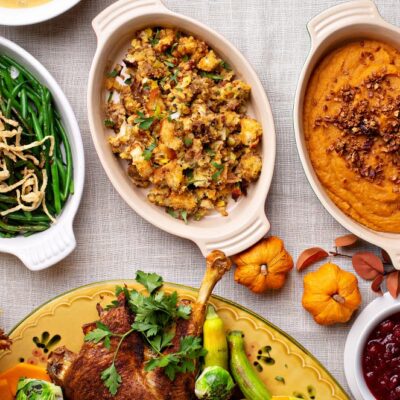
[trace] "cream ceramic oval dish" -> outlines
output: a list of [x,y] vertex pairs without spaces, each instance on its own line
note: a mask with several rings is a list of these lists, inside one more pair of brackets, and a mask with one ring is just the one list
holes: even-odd
[[73,230],[73,221],[79,205],[83,191],[85,168],[83,146],[79,127],[73,111],[67,99],[58,84],[48,71],[30,54],[14,43],[0,36],[0,53],[8,55],[30,71],[42,83],[48,87],[52,94],[54,101],[61,116],[70,141],[74,167],[74,194],[70,196],[56,222],[48,230],[27,237],[21,236],[13,238],[0,238],[0,252],[9,253],[18,257],[25,265],[29,269],[33,271],[41,270],[50,267],[64,258],[73,251],[76,246],[76,242]]
[[383,20],[373,2],[369,0],[359,0],[341,4],[325,11],[311,20],[307,26],[311,39],[311,49],[300,76],[295,98],[294,113],[294,124],[298,149],[305,173],[314,191],[328,212],[347,229],[357,236],[369,242],[386,250],[390,256],[396,268],[400,270],[400,234],[379,232],[368,228],[355,221],[339,209],[329,197],[319,180],[314,170],[309,156],[303,131],[303,102],[309,80],[318,62],[328,53],[342,44],[359,39],[377,39],[392,45],[400,50],[400,29]]
[[52,0],[33,7],[20,7],[16,8],[6,7],[0,7],[0,14],[1,16],[0,25],[19,26],[35,24],[41,22],[51,19],[65,12],[80,2],[82,0]]
[[[275,131],[271,109],[263,88],[256,74],[240,52],[229,42],[220,35],[204,25],[190,18],[171,12],[158,0],[120,0],[103,11],[92,23],[98,38],[98,45],[89,76],[88,93],[88,112],[92,137],[101,162],[113,185],[126,202],[140,215],[154,225],[168,232],[194,241],[199,247],[202,253],[206,255],[215,249],[219,249],[230,255],[237,253],[251,246],[267,233],[270,227],[264,211],[265,200],[272,180],[275,158]],[[197,222],[191,222],[187,225],[169,216],[163,209],[148,202],[145,190],[135,187],[128,176],[125,165],[116,158],[111,149],[107,139],[112,131],[105,128],[103,122],[105,117],[104,108],[105,91],[103,87],[105,74],[112,65],[121,60],[135,32],[147,26],[161,26],[174,27],[200,38],[208,44],[232,66],[237,75],[252,87],[252,92],[248,112],[261,122],[263,129],[262,149],[263,167],[258,181],[250,186],[247,197],[242,198],[236,203],[231,202],[228,207],[229,216],[225,217],[212,214]]]
[[[329,400],[349,400],[349,397],[327,370],[305,349],[290,336],[263,318],[235,303],[217,296],[212,296],[210,301],[216,308],[227,330],[241,330],[245,333],[247,353],[251,361],[256,367],[260,376],[274,395],[296,396],[306,400],[318,399]],[[106,305],[115,299],[115,286],[127,284],[127,288],[144,289],[133,280],[99,282],[75,289],[58,297],[43,305],[28,316],[11,331],[10,338],[14,341],[11,350],[0,353],[0,373],[22,361],[46,367],[48,354],[56,348],[63,345],[73,351],[79,351],[83,341],[82,325],[99,318],[96,309],[97,304]],[[185,286],[169,283],[164,285],[165,292],[177,291],[180,298],[195,300],[199,290]],[[260,358],[260,354],[264,356],[265,362]]]

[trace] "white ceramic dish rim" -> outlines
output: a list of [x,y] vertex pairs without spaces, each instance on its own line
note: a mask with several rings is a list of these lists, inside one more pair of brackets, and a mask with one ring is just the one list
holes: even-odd
[[307,177],[315,193],[328,212],[344,227],[359,237],[386,250],[390,256],[396,268],[400,270],[400,234],[385,233],[372,230],[358,223],[341,211],[328,196],[318,179],[311,164],[302,131],[303,100],[309,77],[318,61],[325,54],[340,43],[350,40],[355,40],[362,37],[378,37],[392,43],[397,42],[396,46],[400,49],[400,29],[383,20],[373,2],[369,0],[357,0],[338,5],[327,10],[312,19],[307,26],[311,39],[311,49],[301,73],[295,97],[294,112],[294,124],[297,146],[301,161]]
[[362,353],[367,340],[371,332],[381,321],[397,312],[400,312],[400,300],[392,298],[388,292],[383,296],[379,297],[370,303],[360,314],[355,321],[348,335],[345,346],[344,355],[344,369],[346,378],[350,388],[356,400],[374,400],[374,399],[364,380],[361,361]]
[[80,2],[82,0],[54,0],[35,7],[21,8],[12,8],[0,7],[0,13],[2,17],[0,25],[16,26],[31,25],[51,19],[65,12]]
[[64,258],[73,251],[76,246],[76,242],[73,230],[73,221],[81,199],[84,184],[85,166],[83,146],[79,127],[73,111],[63,92],[55,80],[42,64],[29,53],[16,44],[0,36],[0,50],[13,58],[24,66],[49,88],[60,113],[70,141],[74,167],[74,194],[69,198],[56,222],[47,230],[28,237],[21,236],[14,238],[0,238],[0,251],[17,256],[29,270],[36,271],[50,267]]
[[[109,7],[95,18],[93,25],[98,38],[98,47],[92,65],[89,77],[88,92],[88,108],[89,120],[92,136],[98,155],[109,178],[116,189],[128,204],[140,215],[156,226],[170,233],[192,240],[197,244],[204,255],[215,249],[219,249],[230,255],[237,253],[251,246],[268,232],[270,225],[265,214],[265,201],[272,179],[275,161],[276,141],[274,124],[271,110],[267,97],[255,72],[243,56],[233,45],[220,35],[201,23],[185,16],[174,13],[167,9],[160,0],[140,0],[136,1],[120,0]],[[246,70],[247,75],[243,78],[248,81],[249,75],[256,84],[256,89],[261,102],[254,105],[261,115],[264,130],[263,151],[264,164],[261,176],[255,187],[254,192],[243,201],[248,201],[245,217],[242,209],[240,222],[235,218],[216,218],[213,227],[199,228],[194,222],[187,225],[180,221],[175,220],[166,214],[161,215],[153,210],[157,207],[139,198],[131,198],[134,191],[132,182],[127,188],[127,179],[122,179],[115,167],[111,169],[106,160],[107,154],[111,152],[108,145],[104,149],[104,131],[95,116],[94,110],[98,107],[99,95],[95,85],[96,76],[104,76],[105,65],[103,52],[108,43],[112,42],[114,33],[126,25],[137,27],[136,22],[141,18],[148,17],[155,21],[160,18],[175,26],[199,36],[206,35],[211,46],[216,47],[215,43],[223,44],[227,52],[234,55],[236,62],[232,62],[233,66],[239,65]],[[204,35],[197,35],[200,31]],[[255,88],[253,83],[253,94]]]

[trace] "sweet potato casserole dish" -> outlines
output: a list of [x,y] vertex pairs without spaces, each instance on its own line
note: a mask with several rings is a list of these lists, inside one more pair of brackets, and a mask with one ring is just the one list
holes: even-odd
[[117,64],[106,79],[107,99],[105,125],[116,133],[108,138],[113,152],[129,163],[128,172],[135,185],[145,188],[149,186],[148,201],[165,208],[173,217],[186,220],[190,217],[199,220],[214,209],[226,216],[229,196],[236,200],[246,193],[247,186],[258,179],[262,166],[262,161],[258,147],[263,132],[260,123],[245,113],[251,89],[245,82],[235,78],[235,72],[203,41],[174,29],[164,28],[148,28],[137,32],[121,64]]

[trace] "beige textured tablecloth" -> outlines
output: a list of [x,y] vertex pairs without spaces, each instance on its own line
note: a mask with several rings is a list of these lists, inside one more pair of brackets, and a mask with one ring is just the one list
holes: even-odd
[[[116,193],[102,169],[91,140],[86,115],[86,92],[87,76],[96,45],[95,36],[91,27],[91,19],[113,1],[109,0],[83,0],[80,4],[64,15],[49,22],[30,27],[10,28],[0,27],[0,34],[18,43],[40,60],[57,79],[70,101],[80,124],[86,155],[86,183],[82,203],[75,222],[75,229],[78,245],[74,253],[58,265],[44,272],[30,273],[15,257],[0,255],[0,307],[4,310],[0,317],[0,325],[9,329],[34,308],[62,292],[87,283],[108,279],[133,277],[136,269],[156,271],[170,281],[197,286],[202,278],[204,261],[197,247],[192,243],[160,231],[135,214]],[[314,245],[330,248],[334,238],[346,232],[324,209],[314,194],[305,177],[296,149],[292,119],[293,98],[298,77],[309,48],[309,38],[305,26],[308,20],[326,8],[340,2],[336,0],[167,0],[166,4],[173,10],[195,18],[210,26],[233,42],[243,53],[257,71],[271,102],[277,130],[278,150],[274,180],[266,204],[273,234],[282,236],[295,259],[302,249]],[[343,347],[351,324],[327,328],[316,325],[301,306],[302,276],[293,271],[283,291],[262,296],[252,294],[243,287],[234,283],[232,273],[217,287],[216,293],[238,302],[260,314],[291,334],[315,355],[347,389],[343,369]],[[398,0],[379,0],[377,4],[383,16],[391,23],[400,22],[400,9]],[[363,307],[374,298],[368,283],[362,281]],[[340,264],[347,269],[351,268],[349,261],[341,258]]]

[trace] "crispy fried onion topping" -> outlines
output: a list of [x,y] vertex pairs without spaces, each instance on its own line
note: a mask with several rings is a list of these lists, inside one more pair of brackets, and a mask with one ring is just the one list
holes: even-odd
[[[52,157],[54,150],[54,136],[47,136],[40,140],[35,141],[25,145],[21,145],[22,128],[17,121],[5,118],[0,112],[0,193],[8,193],[15,190],[18,205],[0,213],[3,216],[20,210],[25,211],[33,211],[42,206],[44,211],[54,223],[54,218],[49,212],[47,208],[45,194],[48,181],[47,171],[44,167],[44,162],[40,160],[28,151],[34,148],[43,146],[47,141],[49,144],[49,156]],[[30,160],[40,170],[42,177],[42,182],[40,186],[36,170],[26,167],[23,171],[23,178],[13,184],[9,185],[5,182],[10,176],[10,172],[5,161],[5,156],[15,162],[19,159],[26,161]],[[12,128],[7,130],[7,125]]]

